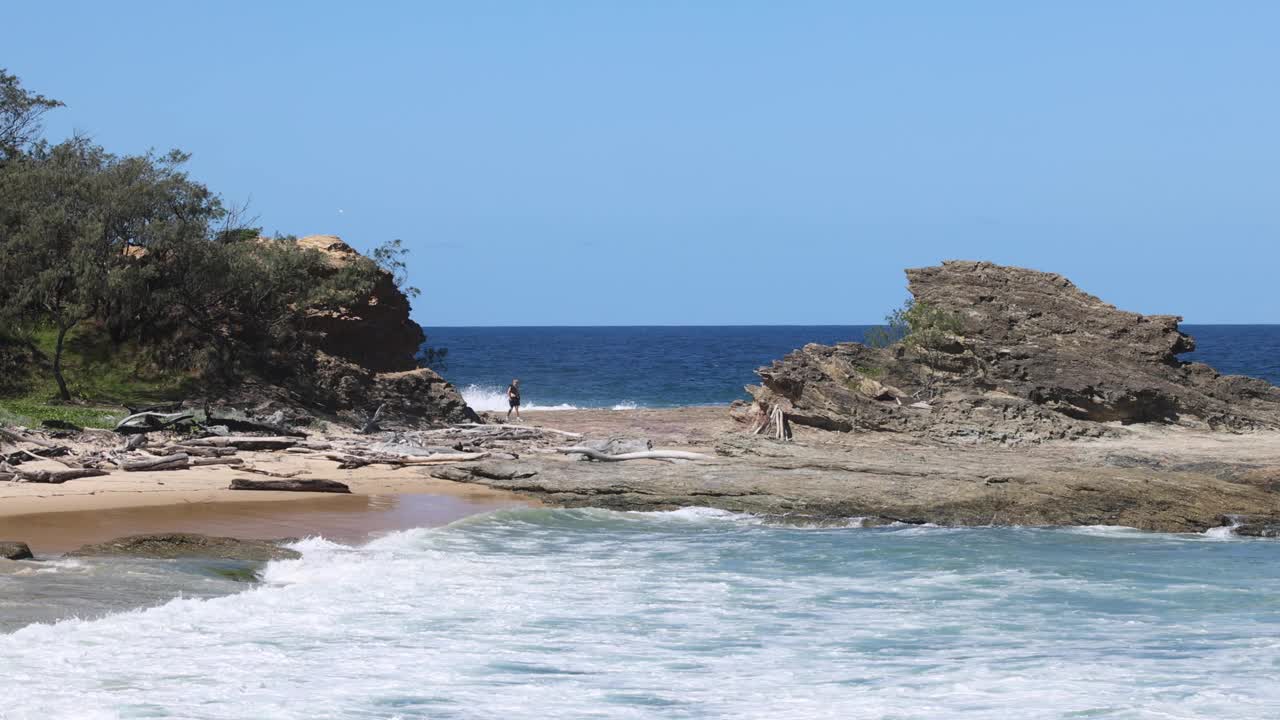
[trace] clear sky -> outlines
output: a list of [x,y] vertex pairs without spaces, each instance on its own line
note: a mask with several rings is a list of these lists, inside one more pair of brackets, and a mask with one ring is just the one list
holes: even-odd
[[1280,322],[1280,3],[1243,1],[903,2],[467,2],[27,2],[6,6],[0,62],[31,88],[67,102],[46,125],[55,138],[80,129],[118,153],[178,147],[194,153],[191,172],[233,201],[248,200],[268,232],[338,234],[361,249],[398,237],[412,249],[412,281],[423,289],[414,314],[424,325],[657,324],[839,324],[875,322],[906,296],[901,269],[951,258],[984,259],[1062,272],[1084,288],[1126,309],[1183,314],[1189,322]]

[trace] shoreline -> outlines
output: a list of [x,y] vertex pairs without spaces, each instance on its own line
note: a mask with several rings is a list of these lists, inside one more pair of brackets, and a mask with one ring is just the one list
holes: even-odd
[[114,472],[105,476],[72,480],[62,484],[0,483],[0,540],[26,542],[37,555],[66,552],[84,545],[130,535],[164,532],[190,532],[247,539],[269,539],[323,535],[332,539],[358,540],[382,532],[443,525],[466,516],[503,508],[540,505],[537,500],[511,492],[435,479],[411,469],[364,468],[338,471],[331,462],[254,452],[254,464],[280,471],[299,472],[301,477],[338,480],[349,485],[352,494],[227,489],[234,477],[255,477],[223,465],[166,472]]
[[[1114,526],[1166,532],[1199,532],[1228,525],[1239,515],[1272,533],[1280,517],[1280,433],[1228,434],[1171,426],[1129,426],[1119,437],[1013,446],[945,444],[893,433],[836,433],[799,427],[793,443],[748,434],[723,405],[656,409],[527,411],[523,424],[581,433],[590,438],[644,437],[660,448],[705,453],[707,461],[673,464],[647,460],[613,463],[579,462],[546,448],[508,446],[518,460],[484,460],[432,467],[339,469],[329,460],[266,451],[246,454],[255,466],[348,483],[353,494],[228,490],[231,478],[246,476],[232,467],[208,466],[173,472],[117,473],[55,485],[0,483],[0,539],[27,542],[37,554],[70,550],[83,544],[150,532],[202,532],[251,540],[318,535],[355,541],[379,532],[439,525],[479,512],[521,506],[592,507],[619,510],[664,510],[695,506],[816,522],[862,517],[868,526],[898,523],[950,526]],[[467,474],[494,463],[520,467],[532,475],[503,478]]]

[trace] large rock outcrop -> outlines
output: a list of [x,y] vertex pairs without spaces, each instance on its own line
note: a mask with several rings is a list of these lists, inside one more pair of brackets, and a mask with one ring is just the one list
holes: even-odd
[[[390,273],[381,272],[369,297],[338,311],[313,309],[306,312],[306,328],[317,336],[320,349],[329,355],[347,360],[375,372],[392,372],[416,369],[415,357],[426,339],[422,328],[410,318],[410,302],[399,289]],[[323,253],[332,272],[339,272],[345,265],[368,260],[337,236],[315,235],[297,239],[297,246]]]
[[[318,351],[309,366],[295,374],[294,388],[309,400],[341,414],[365,417],[384,405],[384,417],[392,421],[425,424],[477,421],[477,415],[468,407],[457,390],[432,369],[418,367],[417,357],[426,336],[421,327],[410,318],[410,301],[396,285],[390,273],[380,272],[370,296],[341,310],[313,309],[306,311],[306,326]],[[320,235],[299,238],[298,246],[323,253],[332,272],[339,272],[346,264],[369,261],[336,236]]]
[[937,266],[906,271],[914,302],[945,321],[883,349],[855,343],[807,346],[758,371],[764,385],[748,388],[756,400],[756,415],[780,405],[791,422],[834,430],[866,429],[912,432],[941,439],[1014,443],[1111,434],[1116,424],[1153,422],[1186,424],[1233,431],[1280,428],[1280,389],[1260,379],[1220,375],[1205,364],[1180,362],[1178,355],[1194,349],[1194,340],[1178,330],[1178,316],[1146,316],[1118,309],[1082,291],[1061,275],[980,262],[953,261]]

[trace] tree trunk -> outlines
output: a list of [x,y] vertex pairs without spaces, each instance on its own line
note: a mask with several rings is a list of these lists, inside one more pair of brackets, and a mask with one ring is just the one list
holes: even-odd
[[53,373],[58,386],[61,400],[66,401],[70,401],[71,397],[64,377],[62,373],[62,359],[64,348],[65,337],[72,326],[58,322],[58,332],[53,363]]

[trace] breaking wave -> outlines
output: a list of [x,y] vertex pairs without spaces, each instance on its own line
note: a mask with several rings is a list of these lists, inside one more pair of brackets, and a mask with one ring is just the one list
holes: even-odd
[[[505,388],[471,384],[461,389],[462,398],[476,412],[499,412],[504,413],[509,409]],[[523,399],[521,410],[554,411],[588,409],[581,406],[565,403],[539,403],[536,399],[526,395]],[[618,410],[633,410],[642,407],[636,403],[631,401],[623,401],[611,404],[604,404],[594,407]]]

